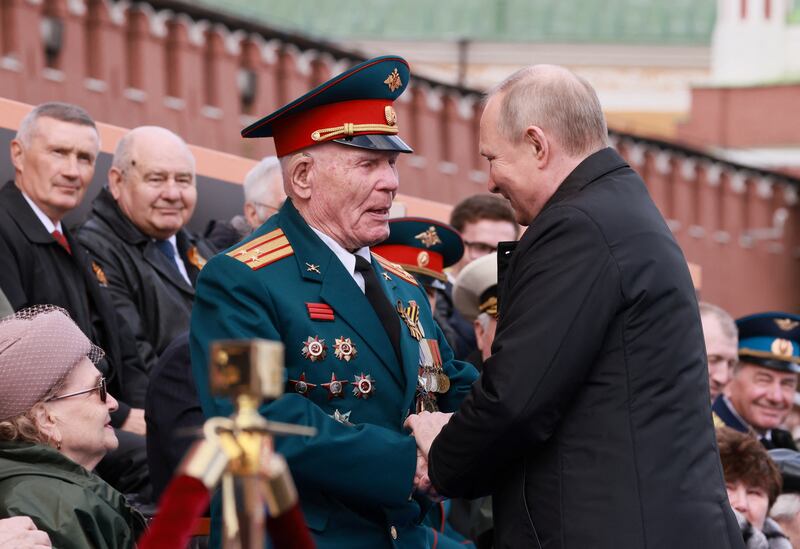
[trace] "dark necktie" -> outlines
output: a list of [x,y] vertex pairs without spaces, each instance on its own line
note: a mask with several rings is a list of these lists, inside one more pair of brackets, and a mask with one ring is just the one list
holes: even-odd
[[400,343],[400,321],[394,307],[393,307],[384,293],[379,282],[376,274],[372,267],[371,263],[361,256],[356,254],[355,256],[356,260],[355,270],[363,275],[365,286],[365,295],[375,311],[383,326],[393,346],[396,355],[399,361],[401,361]]
[[70,254],[72,253],[70,245],[66,239],[64,234],[57,230],[54,230],[51,234],[56,241]]
[[171,243],[167,240],[155,240],[155,244],[158,249],[163,255],[167,257],[169,263],[176,273],[182,277],[180,271],[176,262],[175,250]]

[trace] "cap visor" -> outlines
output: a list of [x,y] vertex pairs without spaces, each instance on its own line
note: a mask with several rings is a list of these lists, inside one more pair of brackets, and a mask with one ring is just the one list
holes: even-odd
[[413,149],[406,144],[402,139],[395,135],[381,134],[370,134],[368,135],[359,135],[348,138],[334,139],[334,142],[354,147],[382,151],[396,151],[406,153],[412,153]]

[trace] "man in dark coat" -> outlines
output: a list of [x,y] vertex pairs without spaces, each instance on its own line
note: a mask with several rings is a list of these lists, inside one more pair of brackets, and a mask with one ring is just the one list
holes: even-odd
[[194,158],[183,139],[163,128],[146,126],[131,130],[119,141],[108,177],[110,185],[95,198],[90,216],[80,230],[79,239],[89,250],[105,274],[114,304],[129,324],[135,336],[139,354],[148,372],[154,367],[159,356],[171,341],[188,329],[195,282],[200,270],[216,250],[211,245],[185,228],[194,210],[197,198]]
[[728,503],[711,420],[703,338],[695,294],[685,258],[638,176],[608,144],[605,122],[596,93],[586,81],[560,67],[536,66],[520,70],[490,95],[481,122],[480,151],[490,162],[489,190],[508,197],[520,223],[529,227],[515,248],[501,245],[498,254],[511,256],[507,271],[499,274],[499,322],[492,352],[478,381],[455,415],[422,413],[407,420],[427,461],[431,486],[443,496],[493,496],[496,548],[598,549],[607,548],[742,548],[741,536]]
[[15,168],[15,180],[0,188],[0,254],[3,258],[3,266],[0,270],[0,287],[14,310],[40,304],[52,304],[64,308],[87,336],[106,352],[104,373],[109,379],[109,390],[119,401],[119,409],[112,414],[112,425],[119,430],[120,447],[99,465],[98,472],[116,487],[126,492],[137,492],[147,484],[143,408],[148,379],[137,353],[132,335],[111,304],[104,273],[60,221],[67,213],[79,205],[92,178],[99,147],[99,138],[94,122],[82,108],[62,103],[46,103],[37,107],[23,119],[16,137],[11,144],[11,158]]
[[757,436],[767,449],[783,448],[797,451],[797,447],[790,432],[779,428],[787,418],[793,406],[800,369],[800,316],[782,312],[768,312],[746,316],[735,321],[739,332],[738,351],[739,362],[733,367],[733,377],[724,394],[717,397],[712,406],[715,424],[727,426],[741,432],[749,432]]

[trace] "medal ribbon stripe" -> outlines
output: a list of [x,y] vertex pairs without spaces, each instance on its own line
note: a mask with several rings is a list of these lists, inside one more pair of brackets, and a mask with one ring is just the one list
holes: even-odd
[[335,319],[333,309],[328,305],[324,303],[313,303],[307,302],[306,305],[309,316],[313,320],[327,320],[332,321]]

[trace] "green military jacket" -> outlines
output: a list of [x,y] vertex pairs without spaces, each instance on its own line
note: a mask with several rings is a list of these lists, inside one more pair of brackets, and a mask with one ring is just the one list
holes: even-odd
[[26,443],[0,442],[0,517],[29,516],[40,530],[47,532],[54,548],[65,549],[122,549],[135,547],[135,542],[145,529],[144,517],[129,506],[122,495],[97,476],[50,447]]
[[[232,411],[230,401],[210,396],[208,380],[208,348],[212,340],[255,337],[283,341],[285,348],[286,385],[284,396],[261,409],[270,420],[313,426],[318,430],[316,437],[277,437],[276,449],[286,456],[299,491],[305,517],[319,548],[427,547],[429,531],[420,524],[427,509],[427,500],[412,495],[416,458],[415,440],[402,428],[405,418],[414,411],[419,361],[419,344],[401,320],[402,365],[398,360],[389,339],[368,300],[337,257],[308,226],[288,199],[283,208],[243,243],[214,257],[203,269],[198,280],[191,324],[192,367],[205,416],[229,415]],[[432,317],[426,296],[413,277],[399,267],[373,255],[373,265],[389,302],[406,306],[413,300],[418,304],[425,337],[437,340],[451,388],[437,399],[441,411],[455,411],[478,375],[473,366],[454,360],[452,352]],[[373,389],[368,395],[358,394],[358,380],[369,376]],[[346,382],[343,392],[333,395],[329,385],[334,380]]]

